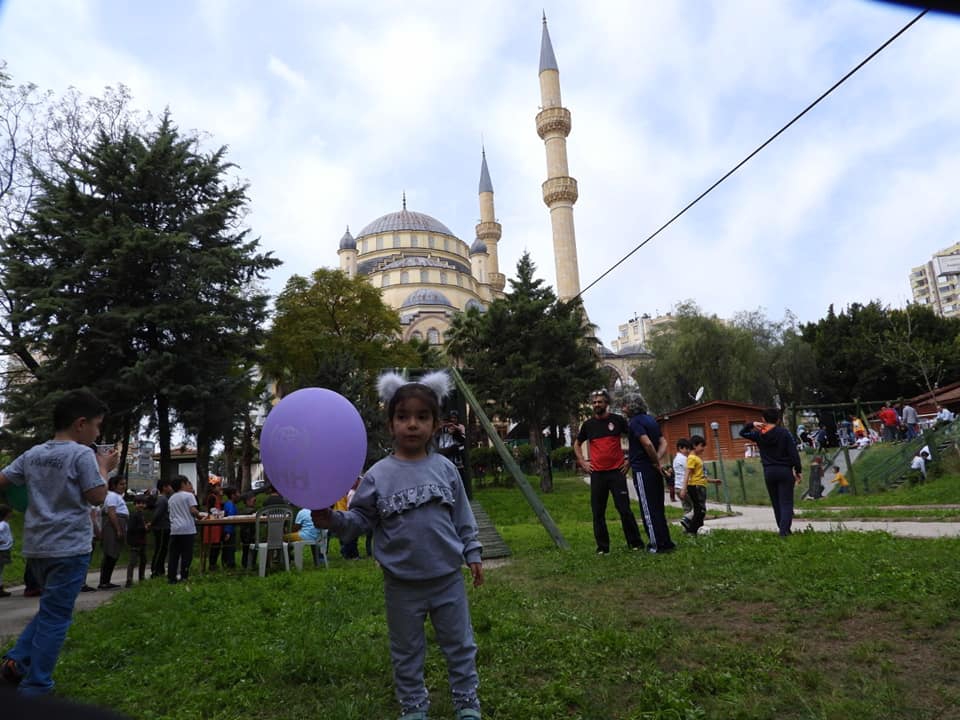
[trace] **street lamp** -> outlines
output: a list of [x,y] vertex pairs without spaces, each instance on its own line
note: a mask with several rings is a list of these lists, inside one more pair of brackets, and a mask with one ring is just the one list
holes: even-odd
[[720,469],[721,483],[723,487],[727,512],[732,513],[728,489],[725,476],[725,472],[719,438],[719,430],[720,424],[714,420],[710,424],[715,440],[717,455],[720,465]]

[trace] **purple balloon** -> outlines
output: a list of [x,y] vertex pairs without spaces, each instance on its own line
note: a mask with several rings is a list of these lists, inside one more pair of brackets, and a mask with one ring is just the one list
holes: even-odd
[[261,432],[261,457],[268,479],[283,496],[299,506],[314,509],[329,507],[345,496],[362,470],[367,450],[366,430],[359,412],[347,399],[332,390],[321,388],[303,388],[286,396],[269,412]]

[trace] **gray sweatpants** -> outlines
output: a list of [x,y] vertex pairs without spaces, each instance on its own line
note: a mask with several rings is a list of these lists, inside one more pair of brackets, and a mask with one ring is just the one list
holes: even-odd
[[402,581],[384,573],[384,587],[387,619],[396,695],[401,707],[402,714],[429,710],[429,699],[424,680],[424,666],[426,649],[425,618],[429,613],[436,635],[438,644],[446,659],[449,679],[455,710],[470,708],[479,710],[477,691],[479,682],[475,661],[477,648],[474,640],[463,576],[459,570],[449,575],[426,581]]

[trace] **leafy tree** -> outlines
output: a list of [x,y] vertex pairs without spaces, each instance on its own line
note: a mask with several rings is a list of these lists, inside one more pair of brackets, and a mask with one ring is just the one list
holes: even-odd
[[446,353],[465,365],[464,375],[482,401],[491,402],[502,414],[529,426],[529,439],[536,452],[541,490],[552,492],[552,479],[541,429],[558,424],[566,424],[570,416],[577,413],[589,391],[601,385],[603,376],[599,369],[595,350],[588,337],[582,306],[578,298],[568,302],[558,301],[553,290],[534,277],[535,266],[526,253],[517,264],[517,278],[509,281],[511,289],[503,299],[494,300],[485,313],[470,312],[457,315],[452,324]]
[[247,201],[245,185],[229,182],[225,148],[203,154],[195,136],[182,136],[166,113],[151,132],[138,132],[126,127],[116,139],[101,129],[94,142],[51,175],[37,169],[38,192],[25,222],[8,238],[1,255],[4,285],[19,308],[13,315],[26,341],[40,359],[35,382],[8,388],[7,401],[20,410],[60,389],[86,385],[102,396],[117,413],[137,417],[148,406],[156,413],[162,472],[169,473],[171,429],[175,411],[196,419],[198,426],[208,427],[207,415],[220,412],[216,401],[227,404],[239,386],[226,368],[252,365],[268,300],[255,284],[280,261],[256,251],[259,244],[241,224]]
[[803,338],[812,345],[820,374],[817,397],[825,402],[845,402],[857,397],[867,401],[880,401],[902,397],[910,397],[929,390],[942,380],[952,381],[960,376],[960,358],[957,353],[957,338],[960,333],[960,319],[938,317],[927,307],[912,305],[905,309],[891,309],[874,300],[865,305],[854,303],[837,314],[831,304],[826,316],[817,322],[804,325],[802,329]]
[[[40,172],[48,178],[64,178],[61,166],[70,164],[101,132],[115,139],[126,129],[143,127],[144,119],[129,109],[130,94],[124,86],[106,89],[102,98],[85,98],[72,87],[58,99],[50,92],[42,92],[33,84],[15,85],[6,71],[6,64],[0,60],[0,246],[27,221],[34,201],[40,191]],[[31,347],[21,332],[18,300],[5,283],[0,286],[0,353],[16,359],[7,368],[6,376],[14,383],[28,382],[39,366],[35,348]]]
[[274,321],[265,343],[264,372],[276,385],[278,395],[282,396],[302,387],[319,386],[335,390],[355,404],[368,429],[368,462],[378,459],[389,444],[375,389],[376,378],[381,370],[393,367],[429,367],[438,365],[439,355],[425,343],[399,341],[401,327],[398,313],[383,302],[380,292],[361,277],[350,278],[341,271],[322,268],[312,273],[309,279],[298,275],[291,277],[276,300]]

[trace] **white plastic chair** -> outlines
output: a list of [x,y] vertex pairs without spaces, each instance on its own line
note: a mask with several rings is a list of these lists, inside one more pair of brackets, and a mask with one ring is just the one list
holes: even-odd
[[[250,549],[257,553],[259,564],[259,573],[261,577],[265,576],[268,557],[272,551],[279,551],[284,561],[285,570],[289,571],[288,543],[283,540],[285,534],[289,533],[293,515],[292,507],[281,505],[273,505],[259,509],[256,515],[255,526],[255,542],[250,544]],[[262,542],[261,528],[262,524],[266,526],[266,540]]]
[[302,540],[293,542],[294,562],[296,569],[302,571],[303,567],[303,550],[304,546],[310,546],[314,556],[314,562],[315,566],[319,566],[320,562],[328,569],[328,561],[327,554],[329,531],[325,529],[318,529],[318,538],[314,541],[310,541]]

